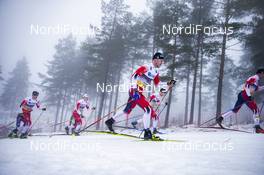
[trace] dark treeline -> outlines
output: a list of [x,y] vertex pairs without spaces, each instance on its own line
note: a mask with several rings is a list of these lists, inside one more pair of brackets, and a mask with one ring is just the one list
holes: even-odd
[[[264,66],[263,36],[264,30],[264,2],[260,0],[190,0],[186,1],[178,0],[159,0],[147,1],[151,13],[143,12],[136,16],[130,11],[124,0],[111,0],[102,2],[102,16],[100,30],[96,30],[96,37],[88,38],[79,44],[72,35],[59,40],[55,47],[56,52],[52,60],[47,63],[47,73],[40,73],[39,75],[42,81],[41,86],[45,93],[45,102],[54,112],[54,122],[58,123],[68,119],[71,111],[76,100],[80,98],[83,93],[88,93],[96,109],[95,117],[100,117],[116,108],[119,104],[120,93],[116,90],[110,92],[96,91],[97,84],[120,84],[124,79],[128,79],[133,70],[150,59],[153,53],[157,51],[163,52],[165,56],[165,67],[162,71],[162,80],[174,77],[178,78],[178,84],[168,95],[168,106],[165,112],[162,126],[167,127],[175,124],[171,122],[176,118],[173,110],[183,110],[184,114],[180,116],[178,125],[194,124],[199,125],[209,117],[203,116],[208,112],[212,113],[212,117],[233,106],[234,96],[248,76],[254,74],[256,69]],[[24,96],[27,86],[21,85],[28,80],[29,74],[27,68],[23,70],[25,74],[22,82],[16,82],[20,75],[16,75],[16,71],[21,63],[19,63],[12,73],[11,79],[6,82],[4,91],[1,98],[1,102],[4,108],[10,111],[15,111],[13,105],[19,97]],[[191,25],[201,25],[201,30],[195,34],[173,33],[164,33],[164,25],[179,26],[188,26]],[[220,33],[212,35],[204,34],[205,27],[217,27],[223,31],[231,26],[234,33]],[[12,87],[19,85],[21,92],[12,93],[12,100],[6,101],[7,95],[12,91]],[[233,55],[238,52],[244,54],[235,64]],[[174,103],[178,100],[183,105],[179,107]],[[54,130],[61,129],[62,125],[54,126]],[[180,90],[185,93],[178,96]],[[242,50],[235,50],[237,45]],[[101,127],[99,122],[97,128]],[[90,26],[96,28],[98,26]]]

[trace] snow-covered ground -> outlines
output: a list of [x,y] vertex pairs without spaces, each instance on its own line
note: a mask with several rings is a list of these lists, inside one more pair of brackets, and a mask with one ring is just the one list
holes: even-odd
[[[218,130],[206,129],[193,129],[174,129],[166,130],[167,134],[161,136],[168,139],[175,139],[179,142],[150,142],[132,138],[94,133],[88,133],[79,137],[67,136],[55,136],[51,137],[45,136],[35,136],[28,139],[0,139],[0,175],[59,175],[57,174],[69,175],[134,175],[138,174],[149,175],[159,174],[166,175],[186,174],[205,175],[223,174],[238,175],[260,175],[264,174],[264,135],[252,134]],[[136,130],[133,134],[139,134]]]

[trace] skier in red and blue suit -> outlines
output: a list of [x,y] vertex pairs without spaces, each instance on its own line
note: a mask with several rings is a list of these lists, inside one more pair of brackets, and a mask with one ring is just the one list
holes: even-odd
[[[20,138],[26,138],[28,134],[29,129],[32,123],[31,120],[31,113],[33,110],[33,109],[35,106],[40,109],[40,103],[38,100],[39,92],[35,91],[33,91],[31,97],[24,98],[20,105],[21,111],[22,109],[22,113],[19,113],[16,120],[16,127],[9,135],[9,137],[18,137],[18,132],[21,133]],[[45,108],[41,108],[41,110],[45,111],[47,109]]]
[[262,68],[260,69],[258,69],[255,75],[248,78],[245,83],[242,90],[238,95],[237,101],[234,106],[233,109],[223,114],[216,119],[217,123],[222,127],[222,122],[224,118],[229,117],[230,117],[239,111],[243,104],[245,104],[250,108],[253,113],[254,124],[255,132],[258,133],[264,133],[264,131],[260,126],[260,116],[258,107],[256,103],[253,98],[253,96],[255,93],[255,92],[264,90],[264,86],[259,86],[259,80],[262,78],[264,78],[264,69]]
[[159,52],[155,53],[152,59],[152,64],[142,66],[137,69],[132,76],[132,85],[130,89],[129,90],[129,96],[127,104],[124,110],[117,112],[112,118],[108,119],[105,123],[110,131],[114,132],[113,125],[115,123],[115,119],[120,116],[130,114],[131,112],[135,107],[137,104],[144,112],[143,118],[144,132],[144,139],[152,139],[152,134],[150,128],[151,112],[154,117],[156,115],[152,113],[154,111],[153,110],[149,102],[146,98],[143,93],[147,86],[150,86],[152,81],[156,87],[158,86],[160,82],[159,75],[159,69],[163,63],[164,59],[163,55]]

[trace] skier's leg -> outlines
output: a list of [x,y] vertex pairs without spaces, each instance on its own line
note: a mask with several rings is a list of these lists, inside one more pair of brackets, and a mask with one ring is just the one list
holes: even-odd
[[153,128],[153,134],[159,133],[158,132],[157,127],[159,119],[157,114],[153,108],[151,106],[151,116]]
[[253,114],[254,123],[255,127],[254,125],[256,133],[264,133],[264,131],[260,126],[260,121],[259,110],[256,103],[252,100],[253,101],[249,101],[246,103],[248,107],[252,110]]
[[112,117],[105,121],[105,123],[110,131],[114,132],[113,125],[115,123],[115,119],[121,116],[125,115],[129,115],[131,113],[132,109],[134,109],[136,105],[136,101],[132,100],[132,97],[129,97],[128,101],[124,110],[118,112]]
[[143,121],[144,129],[149,129],[150,127],[151,112],[150,108],[148,106],[144,108],[144,112],[145,110],[143,117]]
[[78,135],[79,135],[78,131],[80,130],[81,122],[81,117],[76,110],[73,112],[74,124],[74,128],[72,130],[73,134]]
[[82,121],[81,116],[79,119],[78,117],[77,123],[77,127],[76,125],[75,131],[77,134],[78,135],[79,135],[79,131],[80,131],[82,125]]
[[232,110],[226,112],[216,119],[217,123],[221,126],[219,127],[222,127],[222,122],[224,119],[232,116],[239,111],[242,106],[245,102],[245,101],[242,96],[242,95],[241,91],[238,95],[237,100]]
[[27,122],[27,117],[28,119],[27,114],[28,113],[21,113],[20,118],[21,119],[17,120],[18,123],[17,124],[18,128],[17,126],[18,130],[18,132],[22,134],[24,131],[22,130],[26,130],[24,128]]
[[19,113],[16,118],[16,128],[12,130],[8,136],[9,137],[18,137],[18,132],[21,125],[22,127],[23,123],[22,122],[22,126],[21,124],[23,116],[23,114],[21,113]]
[[23,118],[22,120],[24,124],[22,125],[20,138],[27,138],[27,137],[31,123],[30,113],[23,113]]
[[139,103],[137,103],[144,111],[143,119],[144,131],[144,139],[152,139],[152,134],[150,130],[150,126],[151,114],[151,107],[149,103],[145,98],[143,95],[136,101]]
[[80,122],[81,121],[77,122],[77,124],[75,128],[75,134],[78,135],[79,135],[79,132],[81,128],[82,123]]
[[69,124],[65,126],[65,130],[67,135],[68,135],[70,134],[70,130],[72,134],[72,132],[73,124],[72,124],[74,120],[73,113],[70,118]]

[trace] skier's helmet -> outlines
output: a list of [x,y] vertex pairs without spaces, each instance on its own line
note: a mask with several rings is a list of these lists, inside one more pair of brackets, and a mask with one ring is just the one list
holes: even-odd
[[257,70],[256,74],[259,74],[264,73],[264,68],[261,68]]
[[37,91],[33,91],[32,94],[32,96],[38,96],[39,94],[39,92]]
[[87,98],[88,100],[88,94],[83,94],[83,98]]
[[156,52],[153,56],[152,60],[153,58],[153,60],[156,59],[164,59],[164,57],[160,52]]

